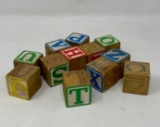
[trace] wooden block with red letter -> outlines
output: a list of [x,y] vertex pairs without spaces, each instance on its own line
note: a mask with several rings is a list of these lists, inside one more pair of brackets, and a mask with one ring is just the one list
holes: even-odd
[[42,53],[36,52],[25,50],[23,51],[15,58],[14,63],[14,67],[15,67],[19,64],[27,64],[31,65],[40,66],[40,58],[44,55]]
[[77,70],[85,69],[85,68],[87,61],[87,56],[84,51],[79,48],[80,47],[75,46],[74,47],[68,48],[60,51],[61,54],[66,57],[69,61],[69,65],[70,71]]
[[78,46],[88,55],[88,62],[90,62],[96,59],[102,55],[106,50],[101,46],[94,42],[90,42],[92,43],[88,43],[83,45]]
[[105,48],[107,51],[111,49],[120,49],[120,41],[111,35],[106,35],[95,39],[95,42]]
[[123,92],[130,93],[146,95],[148,94],[149,83],[150,77],[150,67],[149,63],[143,62],[127,61],[125,63],[124,75],[124,79]]
[[73,32],[72,34],[68,36],[65,40],[67,42],[71,45],[74,46],[76,46],[84,44],[89,43],[90,39],[91,38],[87,35],[79,33]]
[[98,90],[98,91],[103,92],[110,88],[111,87],[115,84],[116,84],[119,79],[119,75],[120,71],[118,64],[115,63],[109,60],[102,56],[96,59],[97,60],[92,61],[86,65],[87,72],[89,72],[90,76],[90,81],[93,87]]
[[70,47],[70,45],[62,39],[60,39],[53,41],[49,42],[48,41],[45,45],[46,56],[48,56],[48,55],[56,53],[60,50]]
[[78,70],[80,71],[76,71],[64,72],[63,75],[63,85],[64,95],[66,103],[66,106],[69,107],[73,107],[78,106],[87,105],[91,103],[91,98],[92,94],[90,81],[89,74],[85,71],[87,70]]
[[68,71],[69,69],[69,64],[68,60],[59,53],[56,53],[45,57],[43,57],[39,60],[41,60],[42,73],[43,77],[49,86],[52,86],[50,87],[55,86],[61,84],[62,84],[63,80],[62,82],[62,74],[64,71]]
[[40,69],[39,67],[23,64],[18,64],[13,70],[6,75],[6,79],[8,91],[9,95],[24,99],[29,100],[38,90],[41,86],[41,80]]

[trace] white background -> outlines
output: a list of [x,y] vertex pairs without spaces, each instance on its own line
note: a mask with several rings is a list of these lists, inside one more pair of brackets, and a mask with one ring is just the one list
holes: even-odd
[[[0,48],[1,46],[0,55],[0,127],[80,127],[84,126],[91,127],[154,127],[160,127],[160,84],[159,67],[160,61],[159,56],[160,38],[160,4],[159,0],[118,0],[66,0],[64,1],[56,0],[0,0]],[[104,93],[100,93],[93,88],[93,100],[91,105],[71,108],[66,108],[63,95],[62,85],[50,88],[43,79],[43,84],[41,88],[30,101],[19,99],[8,95],[6,87],[5,76],[13,67],[13,59],[23,50],[30,50],[45,53],[44,44],[49,41],[55,40],[60,38],[64,39],[73,32],[78,32],[90,35],[91,41],[95,38],[103,35],[110,34],[114,36],[121,41],[121,49],[131,54],[131,59],[135,61],[142,61],[150,63],[151,71],[151,76],[149,92],[148,96],[130,94],[122,93],[123,79],[107,91]]]

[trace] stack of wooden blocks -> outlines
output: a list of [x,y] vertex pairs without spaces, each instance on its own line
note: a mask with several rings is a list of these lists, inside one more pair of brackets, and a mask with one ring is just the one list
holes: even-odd
[[50,87],[57,86],[55,85],[63,84],[63,88],[66,105],[68,107],[72,107],[91,104],[92,96],[92,91],[91,86],[100,92],[104,92],[117,83],[120,79],[124,77],[123,92],[147,95],[148,91],[150,75],[150,70],[149,63],[141,62],[130,61],[130,54],[120,50],[120,41],[114,37],[110,35],[103,36],[95,39],[94,42],[90,42],[90,37],[87,35],[74,32],[65,39],[66,40],[61,39],[46,43],[45,46],[46,56],[43,56],[43,54],[38,52],[28,51],[26,50],[22,52],[15,58],[14,63],[14,69],[6,75],[6,77],[8,92],[11,96],[13,96],[29,100],[38,90],[41,86],[41,75]]

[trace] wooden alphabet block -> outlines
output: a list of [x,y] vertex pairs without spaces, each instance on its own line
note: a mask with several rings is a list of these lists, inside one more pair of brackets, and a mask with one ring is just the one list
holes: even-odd
[[107,51],[111,49],[120,49],[120,41],[111,35],[106,35],[95,39],[95,42],[105,48]]
[[149,83],[150,77],[150,67],[149,63],[141,62],[130,61],[126,61],[125,64],[124,75],[124,79],[123,92],[130,93],[146,95],[148,94]]
[[84,70],[79,70],[81,71],[76,71],[64,72],[63,75],[63,87],[64,95],[66,103],[66,106],[69,107],[73,107],[78,106],[87,105],[91,103],[91,98],[92,94],[90,81],[89,76],[89,74]]
[[90,42],[92,43],[83,44],[85,45],[80,45],[79,48],[81,49],[87,54],[88,58],[88,62],[90,62],[96,59],[102,55],[106,50],[101,46],[94,42]]
[[75,46],[74,47],[68,48],[60,51],[60,53],[68,59],[69,63],[69,65],[70,71],[77,70],[85,69],[85,68],[87,61],[87,56],[84,51],[82,51],[79,47]]
[[21,52],[14,60],[14,67],[15,67],[19,64],[27,64],[31,65],[40,66],[40,58],[44,55],[42,53],[30,51],[25,50]]
[[18,64],[13,70],[6,75],[6,79],[8,91],[9,95],[24,99],[29,100],[38,90],[41,86],[41,80],[40,69],[39,67],[23,64]]
[[118,64],[120,69],[120,73],[119,78],[120,79],[123,77],[124,73],[124,65],[126,60],[130,60],[130,54],[127,53],[121,50],[116,49],[112,49],[108,51],[101,56],[103,56],[107,59],[112,61]]
[[102,56],[100,57],[95,60],[91,62],[86,65],[87,72],[89,72],[90,76],[90,81],[93,87],[97,90],[101,92],[103,92],[110,88],[111,87],[115,84],[116,84],[119,79],[119,75],[120,71],[118,66],[119,65],[107,59]]
[[81,45],[87,43],[89,43],[90,39],[91,38],[87,35],[79,33],[74,32],[66,38],[65,41],[69,43],[70,45],[75,46]]
[[62,84],[63,80],[62,82],[62,74],[64,71],[68,71],[69,69],[69,63],[67,59],[63,57],[60,53],[56,53],[45,57],[43,57],[40,59],[41,63],[42,75],[45,80],[46,81],[48,85],[52,87],[57,85]]
[[62,39],[57,40],[53,41],[52,41],[45,44],[45,48],[46,56],[48,56],[48,55],[56,53],[60,50],[70,47],[70,45]]

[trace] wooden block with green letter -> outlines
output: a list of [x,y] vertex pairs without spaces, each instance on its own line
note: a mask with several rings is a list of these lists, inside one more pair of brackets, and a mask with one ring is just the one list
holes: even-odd
[[41,81],[40,68],[35,66],[23,64],[18,64],[13,70],[6,75],[6,79],[8,91],[9,95],[24,99],[29,100],[38,90],[41,86]]
[[87,61],[87,57],[86,53],[77,46],[73,46],[75,47],[71,47],[66,49],[61,50],[60,53],[69,61],[70,71],[76,70],[80,70],[85,69],[85,68]]
[[92,43],[83,44],[85,45],[80,45],[79,48],[81,49],[87,54],[88,58],[88,62],[90,62],[96,59],[102,55],[106,50],[101,46],[94,42],[90,42]]
[[103,36],[95,39],[95,42],[103,47],[107,50],[114,49],[112,48],[119,49],[120,49],[120,41],[111,35],[105,35],[107,36]]
[[40,58],[44,55],[42,53],[30,51],[25,50],[21,52],[14,60],[14,64],[15,68],[18,64],[27,64],[31,65],[40,66]]
[[63,57],[60,53],[56,53],[45,57],[43,57],[40,59],[41,63],[42,74],[44,79],[45,79],[48,85],[52,87],[53,86],[57,85],[62,84],[62,74],[64,71],[68,71],[69,69],[69,63],[67,59]]
[[115,63],[109,60],[102,56],[96,59],[97,60],[92,61],[86,65],[87,72],[89,72],[90,76],[90,81],[92,85],[92,87],[93,87],[97,90],[101,92],[104,92],[105,91],[111,87],[115,84],[116,84],[119,79],[119,76],[120,72],[118,64]]
[[76,71],[64,72],[63,75],[63,85],[64,95],[66,103],[67,108],[68,107],[72,107],[77,106],[87,105],[91,103],[91,96],[92,96],[90,80],[89,75],[85,70],[78,70],[80,71]]
[[108,51],[101,56],[103,56],[107,59],[112,61],[118,64],[120,69],[120,73],[119,78],[120,79],[123,77],[124,73],[124,67],[125,61],[130,60],[130,54],[127,53],[121,50],[117,49],[112,49]]
[[127,61],[125,62],[124,77],[123,92],[130,93],[146,95],[148,94],[149,83],[150,77],[150,67],[149,63],[143,62]]

